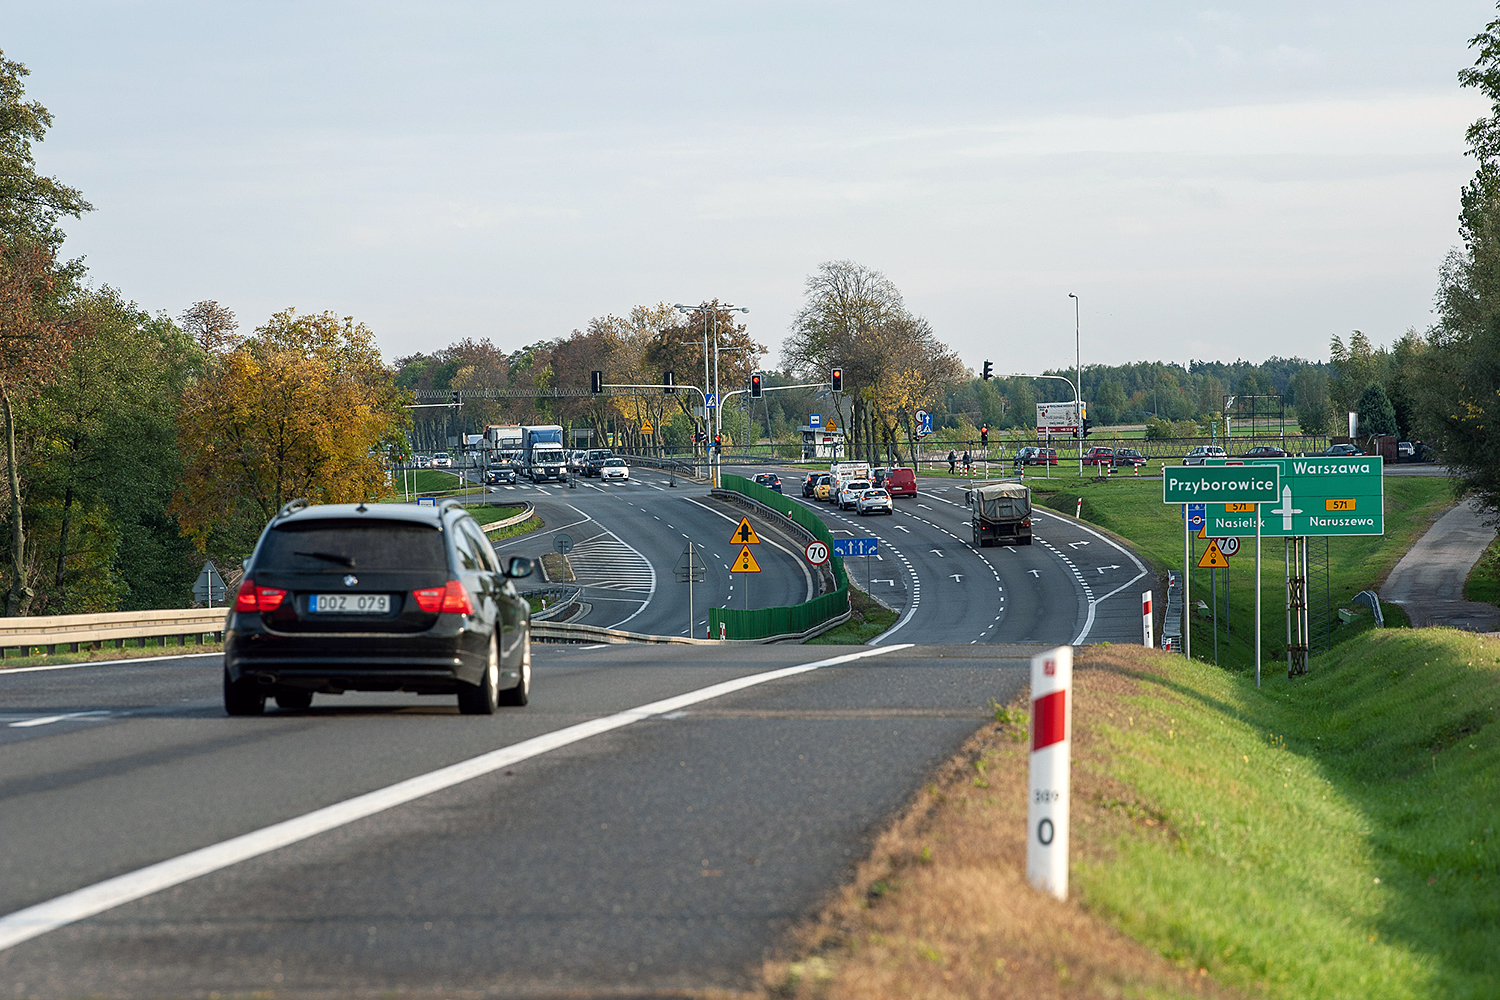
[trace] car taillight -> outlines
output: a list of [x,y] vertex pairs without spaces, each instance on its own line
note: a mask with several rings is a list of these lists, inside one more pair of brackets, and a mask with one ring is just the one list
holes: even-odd
[[252,579],[245,578],[236,594],[235,610],[241,612],[271,612],[280,606],[286,595],[286,590],[255,585]]
[[455,613],[469,615],[473,614],[473,606],[468,593],[460,581],[450,579],[444,587],[423,589],[413,591],[414,598],[422,611],[430,613]]

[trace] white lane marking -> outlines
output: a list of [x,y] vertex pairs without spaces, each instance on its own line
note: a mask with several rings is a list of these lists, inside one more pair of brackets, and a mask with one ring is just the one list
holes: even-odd
[[110,715],[109,710],[93,710],[40,717],[9,723],[9,728],[27,728],[45,725],[72,719],[95,718]]
[[587,651],[607,648],[610,644],[594,644],[578,647],[578,651]]
[[[619,628],[644,611],[649,605],[657,589],[657,580],[655,568],[638,550],[626,543],[613,532],[601,526],[602,531],[608,534],[645,563],[650,573],[650,581],[649,590],[639,608],[624,619],[608,627],[613,628]],[[585,513],[569,503],[570,507],[581,514]]]
[[368,817],[556,749],[650,718],[775,680],[910,647],[906,644],[878,648],[745,676],[568,727],[480,755],[316,810],[312,812],[121,875],[0,917],[0,952],[56,929],[213,872]]
[[202,653],[182,654],[89,661],[26,667],[12,667],[0,668],[0,678],[13,674],[70,669],[82,667],[94,667],[165,661],[210,656],[219,656],[223,653],[216,651],[207,651]]
[[[1092,627],[1092,611],[1095,606],[1123,591],[1147,575],[1147,570],[1136,555],[1113,540],[1076,520],[1040,508],[1032,507],[1035,512],[1075,527],[1086,532],[1115,549],[1132,561],[1138,570],[1137,574],[1120,586],[1091,602],[1089,621],[1089,627]],[[1079,644],[1088,630],[1084,630],[1075,640],[1073,644]]]

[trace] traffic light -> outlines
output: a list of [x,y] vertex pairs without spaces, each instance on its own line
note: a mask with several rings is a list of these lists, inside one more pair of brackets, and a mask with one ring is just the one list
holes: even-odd
[[990,380],[993,376],[993,368],[992,364],[989,360],[983,361],[982,376],[983,380]]
[[450,406],[461,406],[460,393],[458,390],[453,390],[450,395]]
[[663,373],[664,394],[675,394],[676,390],[675,385],[675,375],[673,371],[668,370]]
[[988,444],[988,429],[987,423],[981,426],[981,442],[982,446],[987,448]]
[[1085,417],[1082,424],[1083,430],[1083,436],[1086,437],[1091,433],[1091,419]]
[[598,394],[602,393],[603,384],[602,381],[602,371],[595,370],[591,372],[591,394]]
[[713,446],[716,453],[722,454],[722,436],[716,433],[713,440]]
[[842,391],[842,387],[843,375],[841,367],[836,367],[832,369],[831,382],[833,391],[838,392]]
[[759,374],[751,374],[750,393],[753,398],[757,398],[762,397],[763,393],[762,386],[762,376]]

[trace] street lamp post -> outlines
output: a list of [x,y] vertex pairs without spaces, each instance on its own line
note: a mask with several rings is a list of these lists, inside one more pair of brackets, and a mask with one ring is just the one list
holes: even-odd
[[[721,457],[713,449],[714,442],[722,436],[722,408],[719,389],[719,366],[718,315],[719,311],[749,313],[748,307],[737,307],[732,304],[713,304],[703,303],[697,306],[674,304],[674,308],[681,312],[688,313],[710,311],[712,316],[713,332],[713,364],[712,395],[714,404],[706,414],[711,431],[709,446],[711,480],[714,487],[720,487],[720,475]],[[709,383],[708,324],[705,324],[704,332],[705,394],[707,396]]]
[[1075,418],[1078,422],[1079,448],[1079,458],[1078,475],[1082,477],[1082,462],[1084,443],[1083,427],[1084,419],[1081,407],[1081,336],[1079,296],[1069,291],[1068,296],[1075,301],[1075,355],[1077,382],[1076,387],[1078,399],[1078,410],[1075,414]]

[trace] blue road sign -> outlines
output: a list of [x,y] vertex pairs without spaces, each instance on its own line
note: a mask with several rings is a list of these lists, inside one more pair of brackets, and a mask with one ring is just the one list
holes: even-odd
[[834,539],[833,544],[833,554],[843,557],[866,556],[877,555],[879,551],[879,539],[874,537],[864,538]]
[[708,393],[706,396],[706,407],[711,408],[715,408],[717,403],[717,393]]
[[1198,503],[1200,504],[1187,504],[1187,515],[1190,527],[1195,533],[1200,530],[1205,526],[1207,515],[1207,504]]
[[436,497],[420,497],[416,500],[418,505],[429,506],[436,506]]
[[815,429],[820,429],[822,425],[822,419],[821,414],[811,414],[809,417],[808,427]]
[[932,414],[924,410],[918,410],[916,414],[918,426],[917,433],[920,436],[928,436],[933,434],[933,421]]

